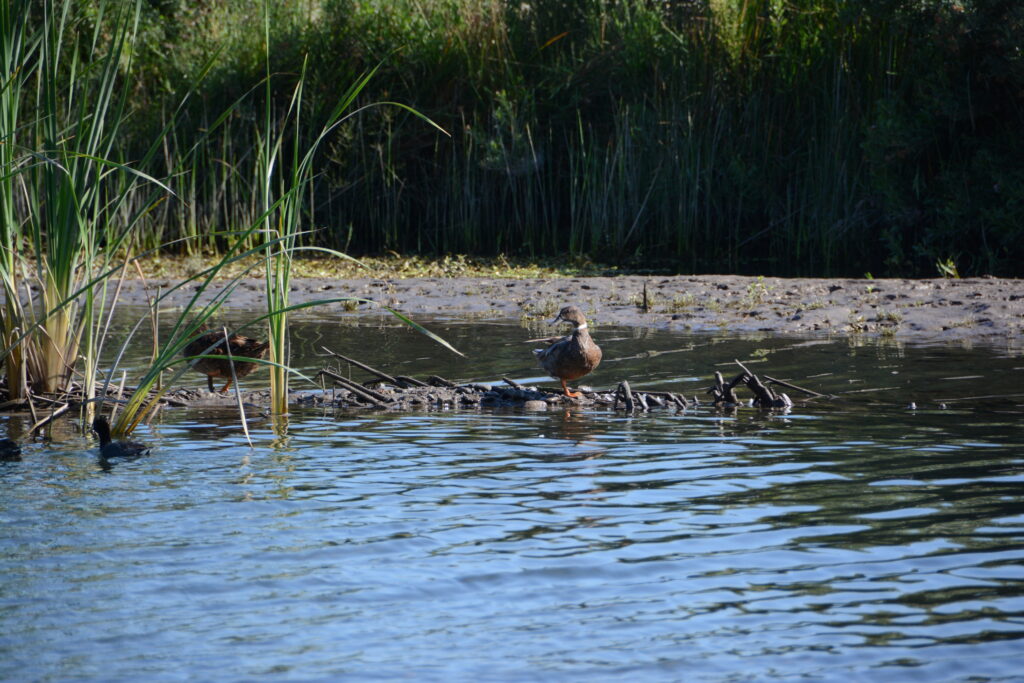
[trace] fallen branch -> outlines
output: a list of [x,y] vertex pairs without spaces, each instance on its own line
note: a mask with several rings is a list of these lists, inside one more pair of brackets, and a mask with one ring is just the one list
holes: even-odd
[[788,382],[776,379],[769,376],[765,375],[765,379],[771,383],[778,384],[782,386],[795,391],[799,391],[815,398],[827,398],[828,396],[790,383]]
[[632,393],[629,386],[628,381],[623,380],[619,385],[616,396],[617,396],[616,406],[618,401],[618,397],[621,393],[621,400],[623,401],[625,408],[628,413],[633,413],[635,409],[635,405]]
[[321,370],[316,377],[323,375],[329,377],[349,391],[377,406],[385,406],[389,402],[388,398],[372,390],[362,386],[355,382],[330,371],[326,370]]
[[399,379],[360,362],[335,352],[323,346],[321,348],[330,355],[366,371],[385,381],[398,386],[405,386]]
[[56,418],[68,411],[71,405],[66,403],[51,411],[50,415],[38,421],[28,430],[33,434],[44,427]]

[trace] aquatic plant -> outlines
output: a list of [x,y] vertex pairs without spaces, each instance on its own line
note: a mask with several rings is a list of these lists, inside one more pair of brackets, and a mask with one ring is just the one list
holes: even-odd
[[[0,320],[8,395],[15,400],[33,393],[65,392],[81,356],[85,395],[94,395],[100,324],[106,305],[107,277],[125,264],[115,265],[120,248],[130,248],[132,230],[169,188],[143,171],[158,146],[154,143],[131,165],[124,161],[119,143],[127,113],[128,84],[121,78],[124,65],[130,63],[141,3],[98,3],[96,8],[107,15],[107,23],[93,26],[91,32],[72,15],[72,3],[12,1],[0,8],[0,31],[4,36],[2,55],[3,87],[0,91],[0,268],[4,299]],[[155,188],[159,194],[142,190],[144,186]]]
[[[140,236],[140,221],[173,193],[168,185],[145,172],[175,126],[173,114],[138,159],[128,165],[121,156],[122,127],[129,116],[128,99],[142,2],[95,2],[96,15],[75,15],[75,4],[18,0],[0,6],[0,29],[5,37],[1,54],[4,80],[0,95],[0,273],[4,297],[0,326],[9,398],[70,391],[72,372],[81,373],[87,424],[90,420],[99,377],[98,362],[111,320],[107,291],[115,276],[123,279]],[[342,95],[314,143],[303,151],[299,129],[304,75],[300,73],[290,106],[280,121],[275,121],[268,96],[263,131],[261,212],[247,229],[214,231],[211,238],[224,245],[218,261],[151,300],[154,317],[165,297],[185,286],[194,287],[194,294],[174,322],[166,340],[154,339],[153,361],[114,423],[114,435],[129,433],[156,408],[167,387],[162,375],[178,365],[171,382],[214,348],[183,360],[182,349],[199,336],[242,277],[259,265],[266,267],[268,311],[248,325],[269,321],[274,353],[265,363],[271,367],[275,399],[287,395],[287,312],[340,299],[288,306],[289,265],[297,249],[315,250],[347,259],[334,250],[299,245],[301,212],[317,146],[339,125],[346,110],[371,77],[372,71]],[[104,384],[103,396],[128,345],[142,325],[153,319],[143,316],[122,343]],[[240,109],[244,96],[220,113],[204,136],[212,135]],[[242,260],[248,264],[230,280],[218,282],[222,270]],[[279,171],[280,153],[289,144],[292,162]],[[156,245],[163,249],[194,240],[188,236]],[[441,339],[396,312],[400,319],[445,344]],[[186,177],[190,166],[184,158],[176,170]],[[285,132],[288,121],[294,123],[294,140]],[[197,75],[197,84],[209,70],[212,60]],[[26,108],[33,89],[36,109]],[[205,292],[212,295],[209,303],[198,305]],[[428,120],[407,106],[388,102]],[[272,81],[268,65],[264,85]],[[275,407],[283,413],[283,397]]]

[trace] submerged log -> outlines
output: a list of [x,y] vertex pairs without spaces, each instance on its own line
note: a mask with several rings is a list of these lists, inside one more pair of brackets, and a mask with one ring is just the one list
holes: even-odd
[[734,361],[743,371],[727,384],[719,371],[715,373],[716,383],[706,391],[712,396],[714,405],[719,406],[734,406],[740,403],[734,388],[743,383],[754,395],[753,405],[764,408],[787,408],[792,406],[793,402],[786,394],[774,392],[770,387],[766,385],[740,361]]
[[712,396],[712,403],[717,406],[727,405],[728,406],[734,406],[739,404],[740,400],[735,393],[735,388],[743,379],[746,373],[739,375],[730,382],[726,383],[720,371],[715,371],[715,384],[705,392]]
[[621,401],[623,402],[625,410],[629,413],[633,413],[635,409],[635,402],[628,381],[623,380],[619,385],[617,392],[617,397],[616,406],[618,401],[618,397],[621,396]]

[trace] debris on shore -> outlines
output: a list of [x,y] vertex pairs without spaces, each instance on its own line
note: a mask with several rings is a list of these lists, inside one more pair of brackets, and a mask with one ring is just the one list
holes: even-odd
[[[702,404],[696,396],[688,398],[680,393],[632,388],[628,380],[621,380],[614,389],[595,390],[579,387],[579,396],[567,396],[560,387],[526,386],[506,377],[496,383],[456,382],[435,375],[423,380],[403,375],[393,375],[325,348],[328,354],[348,367],[322,368],[315,378],[322,383],[320,391],[294,390],[291,402],[298,406],[329,407],[339,409],[371,409],[400,411],[505,408],[538,411],[564,407],[602,408],[633,414],[638,412],[671,411],[678,413]],[[802,393],[811,398],[829,398],[825,395],[765,375],[763,380],[736,361],[743,371],[728,383],[719,371],[715,373],[715,383],[705,391],[711,397],[710,404],[719,410],[747,404],[765,410],[789,409],[794,403],[778,386]],[[73,385],[69,391],[59,396],[34,395],[24,399],[0,401],[0,411],[30,412],[33,424],[29,432],[37,432],[57,418],[86,402],[81,386]],[[196,408],[237,410],[239,401],[237,396],[187,388],[177,388],[164,392],[160,398],[161,408]],[[270,403],[270,392],[265,389],[241,393],[241,404],[262,413]],[[109,387],[104,402],[123,403],[131,396],[131,388]],[[745,403],[735,392],[741,386],[750,390],[754,397]],[[365,372],[371,378],[360,381],[350,378],[353,371]]]

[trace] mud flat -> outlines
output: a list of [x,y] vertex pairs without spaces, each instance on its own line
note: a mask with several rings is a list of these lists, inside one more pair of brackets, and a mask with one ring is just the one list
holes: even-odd
[[[596,324],[652,327],[697,332],[728,330],[738,332],[763,331],[784,334],[882,335],[911,340],[974,340],[992,343],[1021,338],[1024,328],[1024,280],[995,278],[951,279],[793,279],[714,275],[710,276],[635,276],[516,279],[470,277],[387,279],[343,279],[305,278],[292,280],[291,301],[297,303],[318,299],[357,297],[413,315],[457,318],[540,319],[553,317],[562,305],[575,302]],[[264,307],[263,280],[242,281],[226,305],[235,309]],[[123,303],[145,304],[147,292],[140,281],[127,281],[119,299]],[[373,311],[374,304],[340,302],[324,305],[324,312],[360,313]],[[168,306],[183,305],[195,291],[185,286],[166,300]],[[166,291],[174,281],[149,281],[152,292],[158,284]]]

